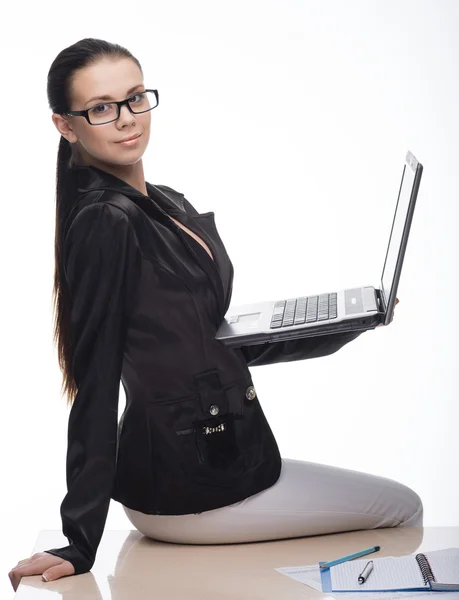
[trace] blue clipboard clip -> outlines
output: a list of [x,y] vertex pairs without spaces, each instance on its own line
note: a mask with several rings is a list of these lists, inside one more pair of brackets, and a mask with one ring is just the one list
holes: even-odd
[[331,578],[330,571],[330,567],[320,568],[320,566],[327,563],[327,561],[319,561],[319,568],[321,580],[322,588],[322,592],[332,592]]

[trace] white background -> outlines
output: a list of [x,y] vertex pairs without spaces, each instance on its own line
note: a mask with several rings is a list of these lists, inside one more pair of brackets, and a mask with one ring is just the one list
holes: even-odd
[[[424,526],[459,526],[457,341],[459,116],[458,70],[459,3],[445,0],[337,1],[153,1],[141,3],[91,3],[92,10],[53,2],[6,7],[2,40],[1,112],[2,204],[1,234],[2,288],[2,392],[0,454],[2,481],[0,596],[13,596],[7,573],[20,560],[29,557],[40,529],[61,529],[59,507],[65,493],[65,460],[68,410],[60,394],[61,376],[52,337],[53,316],[51,298],[54,270],[55,174],[59,134],[52,122],[46,95],[46,77],[52,61],[62,49],[85,37],[96,37],[124,45],[140,60],[146,87],[160,90],[160,106],[152,112],[150,145],[143,157],[146,180],[182,191],[199,212],[214,211],[217,226],[235,268],[232,304],[291,297],[363,285],[379,285],[405,155],[409,149],[424,167],[392,325],[367,332],[330,357],[252,368],[252,374],[260,400],[283,456],[359,470],[396,479],[415,489],[424,502]],[[106,529],[133,529],[120,504],[111,502]],[[120,415],[126,400],[121,386]]]

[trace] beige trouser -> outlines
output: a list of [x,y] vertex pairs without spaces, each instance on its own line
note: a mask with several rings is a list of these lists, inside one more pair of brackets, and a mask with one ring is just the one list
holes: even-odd
[[304,461],[283,458],[280,478],[273,486],[234,504],[197,514],[175,515],[148,515],[123,506],[129,519],[136,529],[147,537],[169,542],[199,544],[219,544],[248,542],[301,537],[339,532],[390,527],[423,527],[423,506],[420,497],[410,487],[391,479],[353,470]]

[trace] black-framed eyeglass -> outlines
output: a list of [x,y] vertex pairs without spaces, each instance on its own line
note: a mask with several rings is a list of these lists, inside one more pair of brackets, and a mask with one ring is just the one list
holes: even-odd
[[[62,113],[63,115],[76,116],[84,116],[90,125],[102,125],[119,119],[121,106],[126,105],[132,114],[137,114],[147,112],[157,107],[159,103],[159,97],[158,90],[147,89],[135,93],[128,98],[122,101],[116,101],[112,102],[100,103],[88,109],[79,111],[70,111]],[[104,111],[97,110],[102,107],[107,107]]]

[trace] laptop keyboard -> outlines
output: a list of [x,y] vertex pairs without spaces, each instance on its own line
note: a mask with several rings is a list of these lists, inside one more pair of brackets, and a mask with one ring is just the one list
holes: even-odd
[[323,294],[278,301],[275,304],[271,320],[270,328],[278,328],[308,323],[337,318],[337,293],[326,293]]

